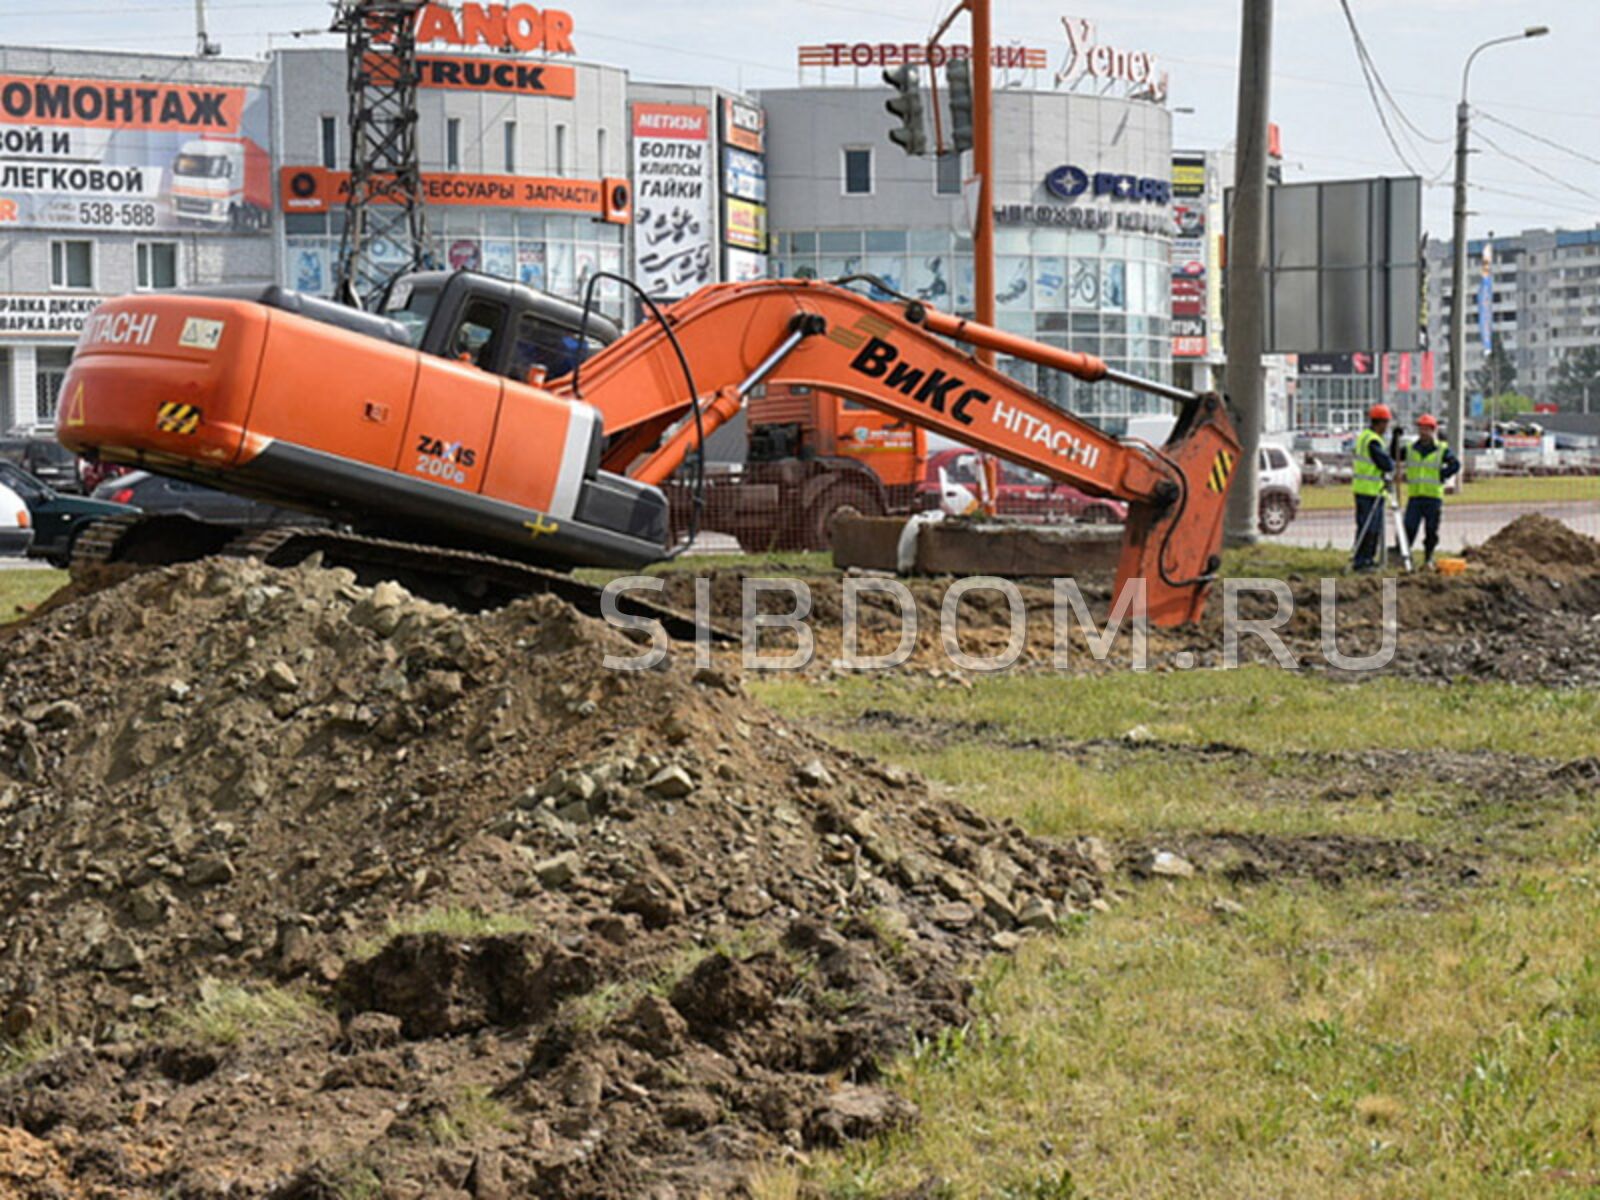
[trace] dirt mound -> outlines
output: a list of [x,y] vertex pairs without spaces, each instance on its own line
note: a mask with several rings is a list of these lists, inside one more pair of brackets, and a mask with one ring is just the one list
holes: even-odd
[[214,560],[146,574],[60,604],[0,637],[0,1038],[38,1061],[0,1080],[0,1124],[42,1141],[66,1171],[62,1194],[105,1196],[660,1196],[733,1192],[754,1157],[890,1129],[913,1115],[875,1083],[881,1064],[920,1035],[968,1018],[964,963],[1099,897],[1098,846],[1039,842],[941,799],[901,772],[833,749],[751,702],[735,679],[677,656],[663,671],[603,670],[602,655],[638,653],[620,634],[546,598],[471,617],[418,600],[391,584],[360,588],[348,572]]
[[1574,530],[1561,522],[1537,513],[1530,513],[1519,517],[1492,536],[1480,547],[1471,552],[1472,557],[1488,566],[1506,570],[1548,571],[1565,569],[1592,570],[1600,567],[1600,542]]

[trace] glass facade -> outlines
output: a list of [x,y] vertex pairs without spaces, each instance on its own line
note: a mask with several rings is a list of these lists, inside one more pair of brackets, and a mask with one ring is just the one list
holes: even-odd
[[[434,266],[476,269],[580,301],[595,270],[623,273],[623,227],[565,214],[465,208],[438,208],[428,213],[428,228]],[[332,290],[344,214],[337,210],[328,214],[286,214],[286,286],[325,296]],[[623,316],[623,299],[619,285],[605,280],[598,287],[598,308],[614,318]],[[374,252],[382,262],[381,247]]]
[[[1097,355],[1117,370],[1169,382],[1170,251],[1168,241],[1154,237],[1057,229],[1000,227],[996,232],[996,324],[1003,330],[1028,336],[1045,344]],[[965,316],[973,316],[974,281],[971,237],[937,229],[852,229],[776,233],[770,264],[772,276],[827,279],[858,273],[876,276],[890,289]],[[1034,364],[1002,358],[1000,368],[1057,405],[1117,432],[1128,415],[1170,413],[1170,402],[1109,385],[1086,383]],[[871,288],[878,300],[892,297]]]
[[[1299,376],[1290,413],[1290,427],[1296,429],[1341,430],[1357,430],[1365,426],[1367,410],[1383,398],[1379,379],[1373,374],[1358,376]],[[1392,404],[1402,408],[1408,398],[1418,403],[1427,397],[1427,393],[1410,393],[1388,398]]]

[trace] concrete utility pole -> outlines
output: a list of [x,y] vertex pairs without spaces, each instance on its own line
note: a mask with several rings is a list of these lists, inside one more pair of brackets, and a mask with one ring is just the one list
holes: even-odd
[[[1491,46],[1542,36],[1549,32],[1546,26],[1529,26],[1522,33],[1489,40],[1476,47],[1469,55],[1463,69],[1461,96],[1457,107],[1453,223],[1452,296],[1450,318],[1450,350],[1451,386],[1448,436],[1463,455],[1466,420],[1465,342],[1467,229],[1467,175],[1470,110],[1467,97],[1470,69],[1477,55]],[[1451,483],[1452,490],[1460,489],[1465,473],[1461,472]]]
[[1266,326],[1266,279],[1268,127],[1273,0],[1243,0],[1237,110],[1234,196],[1227,237],[1226,389],[1234,410],[1242,450],[1228,497],[1224,531],[1226,545],[1243,545],[1257,541],[1259,480],[1258,457],[1265,403],[1262,360]]
[[[974,261],[975,317],[980,324],[994,326],[996,300],[993,223],[993,146],[992,37],[990,0],[968,0],[972,33],[974,131],[973,138],[973,167],[978,179],[977,208],[974,221]],[[979,361],[991,366],[995,363],[993,350],[979,348]]]

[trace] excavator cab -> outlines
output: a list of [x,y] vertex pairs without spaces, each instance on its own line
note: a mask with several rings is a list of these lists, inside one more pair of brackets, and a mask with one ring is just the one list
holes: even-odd
[[402,325],[411,345],[425,353],[472,365],[519,382],[536,382],[568,375],[577,363],[617,340],[621,332],[613,321],[591,311],[585,325],[581,307],[509,280],[470,271],[428,271],[404,275],[391,287],[382,315]]

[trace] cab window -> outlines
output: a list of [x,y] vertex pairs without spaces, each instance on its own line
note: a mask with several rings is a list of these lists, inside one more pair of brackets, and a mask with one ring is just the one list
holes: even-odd
[[449,347],[449,357],[486,368],[493,364],[498,349],[500,333],[505,321],[506,312],[505,305],[481,299],[469,303]]
[[419,347],[434,311],[439,293],[438,288],[416,288],[402,282],[391,297],[385,315],[397,321],[402,325],[413,348]]
[[518,321],[510,368],[510,377],[525,382],[534,368],[543,368],[547,378],[553,379],[570,373],[575,366],[603,347],[603,343],[589,337],[581,353],[577,332],[541,320],[534,313],[523,313]]

